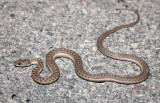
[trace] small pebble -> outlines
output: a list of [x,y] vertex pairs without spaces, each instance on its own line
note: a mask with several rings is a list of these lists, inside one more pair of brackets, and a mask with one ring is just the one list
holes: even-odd
[[10,14],[10,15],[13,19],[15,16],[14,14]]
[[40,33],[41,32],[44,30],[40,29]]
[[140,90],[140,86],[136,84],[134,85],[134,89],[138,90],[139,88]]
[[123,2],[125,2],[125,0],[117,0],[118,3]]
[[98,49],[96,47],[92,47],[93,52],[94,52]]
[[12,99],[15,97],[17,96],[14,94],[12,94]]
[[26,102],[28,103],[32,100],[29,99],[27,99]]
[[86,15],[87,15],[87,13],[86,9],[82,9],[82,13]]
[[145,86],[146,86],[148,85],[144,82],[140,83]]
[[70,9],[70,14],[73,14],[75,11],[76,10]]
[[92,82],[88,82],[86,83],[90,86],[94,86],[94,83]]
[[52,24],[52,26],[56,26],[57,25],[54,21]]
[[137,48],[138,47],[138,43],[134,43],[130,44],[132,48]]
[[0,95],[2,95],[4,93],[0,91]]
[[30,41],[34,41],[34,38],[32,37],[31,36]]
[[145,96],[143,94],[139,94],[138,97],[140,97]]
[[2,52],[5,52],[7,50],[4,48],[3,47]]
[[4,6],[5,5],[0,4],[0,10],[2,10]]
[[92,29],[88,29],[89,34],[90,33],[94,31]]
[[148,89],[148,86],[144,86],[144,91],[148,91],[149,87]]

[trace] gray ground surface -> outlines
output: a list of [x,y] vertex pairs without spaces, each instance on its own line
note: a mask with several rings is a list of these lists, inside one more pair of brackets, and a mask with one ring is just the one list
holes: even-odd
[[[159,75],[160,71],[160,0],[37,0],[0,0],[0,66],[1,64],[0,73],[0,103],[159,103],[160,91]],[[86,71],[93,73],[111,72],[125,76],[128,75],[137,75],[140,70],[134,63],[114,60],[104,56],[96,49],[96,39],[104,32],[116,26],[133,21],[136,17],[132,12],[125,11],[120,15],[115,14],[121,9],[126,7],[138,10],[141,18],[139,23],[132,27],[118,31],[105,39],[104,43],[105,47],[112,51],[137,55],[143,59],[148,63],[151,72],[149,78],[145,81],[139,84],[128,85],[113,83],[114,82],[95,83],[86,81],[78,77],[75,73],[73,63],[68,59],[62,58],[55,60],[61,71],[61,75],[58,81],[49,85],[41,85],[34,82],[30,76],[32,70],[34,66],[23,68],[14,67],[13,62],[20,58],[39,57],[45,61],[45,57],[46,53],[53,49],[62,47],[76,51],[82,57]],[[50,73],[46,66],[41,75],[46,76]]]

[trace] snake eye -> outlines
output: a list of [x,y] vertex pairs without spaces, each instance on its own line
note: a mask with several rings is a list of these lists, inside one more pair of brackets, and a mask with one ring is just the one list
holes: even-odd
[[18,63],[18,65],[21,65],[21,63]]

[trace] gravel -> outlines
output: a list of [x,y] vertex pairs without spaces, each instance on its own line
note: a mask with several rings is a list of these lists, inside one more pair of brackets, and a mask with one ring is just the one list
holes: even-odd
[[[160,99],[160,56],[160,1],[158,0],[112,0],[26,0],[0,0],[0,62],[1,66],[0,73],[0,103],[159,103]],[[57,48],[67,48],[76,51],[82,58],[86,71],[93,73],[102,73],[110,72],[126,76],[133,75],[137,75],[140,71],[138,66],[133,63],[122,61],[114,60],[101,54],[96,47],[96,40],[102,33],[116,26],[133,21],[137,17],[131,12],[125,11],[120,15],[117,14],[121,8],[133,8],[138,10],[141,18],[139,23],[132,27],[120,30],[106,38],[104,42],[105,47],[114,52],[132,54],[139,56],[147,62],[150,68],[150,75],[148,79],[142,83],[129,85],[119,84],[112,82],[96,83],[87,81],[80,78],[75,74],[74,66],[71,60],[64,58],[57,59],[56,61],[61,71],[61,75],[58,81],[49,85],[41,85],[34,82],[30,76],[34,66],[22,68],[14,67],[13,62],[18,59],[21,58],[40,57],[45,62],[45,55],[51,50]],[[46,76],[50,73],[45,64],[45,67],[41,75]]]

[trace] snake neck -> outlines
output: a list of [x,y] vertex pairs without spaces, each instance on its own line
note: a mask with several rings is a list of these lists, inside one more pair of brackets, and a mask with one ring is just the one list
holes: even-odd
[[43,61],[39,58],[32,58],[31,57],[30,62],[32,65],[36,65],[35,69],[37,70],[39,74],[40,74],[44,67]]

